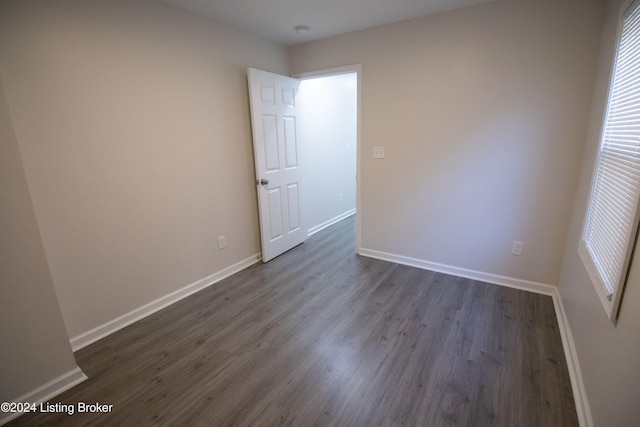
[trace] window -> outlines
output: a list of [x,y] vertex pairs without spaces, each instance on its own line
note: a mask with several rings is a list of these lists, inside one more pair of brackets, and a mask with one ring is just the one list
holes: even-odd
[[636,0],[623,14],[605,119],[595,167],[589,202],[579,252],[609,317],[614,323],[617,318],[621,298],[638,229],[638,200],[640,193],[640,0]]

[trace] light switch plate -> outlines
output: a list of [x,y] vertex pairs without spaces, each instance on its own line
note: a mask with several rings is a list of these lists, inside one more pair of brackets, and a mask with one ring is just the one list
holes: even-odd
[[384,146],[374,146],[373,149],[373,158],[379,159],[383,159],[385,157],[384,150]]

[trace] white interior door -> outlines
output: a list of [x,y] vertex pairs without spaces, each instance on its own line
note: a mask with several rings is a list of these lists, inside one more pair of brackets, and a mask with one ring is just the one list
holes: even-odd
[[303,223],[302,194],[301,145],[299,138],[299,125],[296,101],[299,85],[299,80],[255,69],[249,68],[248,73],[257,187],[263,263],[268,261],[303,242],[307,237],[307,230]]

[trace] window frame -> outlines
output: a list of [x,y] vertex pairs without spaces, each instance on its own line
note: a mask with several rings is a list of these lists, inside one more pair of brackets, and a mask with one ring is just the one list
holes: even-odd
[[[589,222],[593,198],[597,189],[595,184],[599,174],[603,148],[607,129],[612,101],[625,20],[630,15],[640,10],[640,0],[630,0],[623,5],[618,19],[615,50],[609,77],[609,88],[598,143],[597,150],[593,166],[589,191],[578,251],[579,255],[594,286],[597,294],[609,318],[616,325],[619,314],[622,298],[627,281],[631,262],[638,238],[640,215],[639,199],[640,195],[640,188],[635,195],[635,206],[633,210],[633,217],[627,238],[627,243],[623,260],[618,276],[618,281],[614,285],[614,289],[610,292],[601,274],[595,264],[592,256],[586,244],[585,236]],[[637,60],[638,67],[640,67],[640,53]],[[635,30],[640,38],[640,28]],[[640,164],[636,168],[640,171]]]

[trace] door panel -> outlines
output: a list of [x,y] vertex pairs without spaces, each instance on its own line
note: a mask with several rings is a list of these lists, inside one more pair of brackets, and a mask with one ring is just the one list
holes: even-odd
[[298,166],[298,162],[297,147],[298,142],[296,138],[296,126],[295,117],[283,117],[284,137],[286,157],[286,168],[289,169],[294,168]]
[[277,116],[265,114],[261,116],[263,128],[263,140],[265,157],[264,158],[266,172],[276,171],[280,170],[277,135]]
[[256,177],[261,232],[262,258],[266,262],[306,240],[307,234],[302,213],[302,171],[300,161],[301,149],[297,126],[298,114],[296,107],[296,99],[300,81],[288,77],[250,68],[248,72],[255,159]]
[[300,227],[300,214],[299,209],[300,205],[299,200],[299,187],[297,183],[287,185],[287,192],[289,211],[289,232],[293,232],[297,231]]
[[269,242],[273,242],[283,237],[282,227],[283,223],[282,210],[282,201],[280,188],[273,188],[268,190],[267,189],[268,197],[268,211],[270,218],[269,222],[270,226]]

